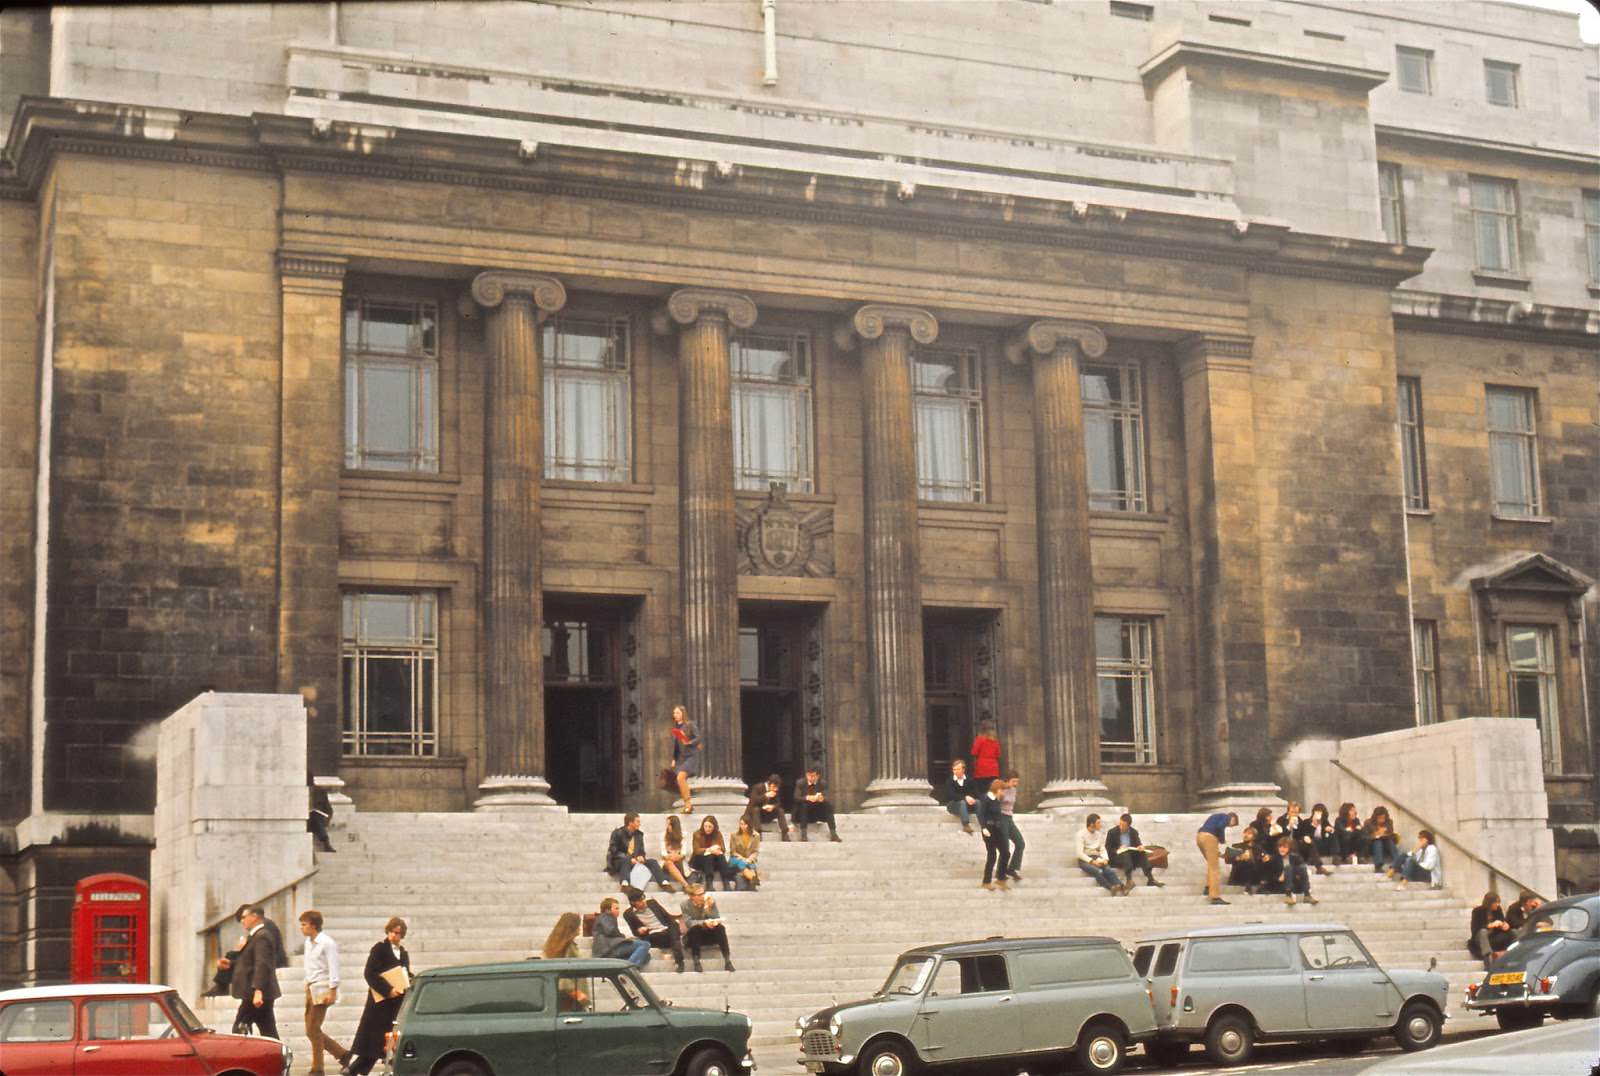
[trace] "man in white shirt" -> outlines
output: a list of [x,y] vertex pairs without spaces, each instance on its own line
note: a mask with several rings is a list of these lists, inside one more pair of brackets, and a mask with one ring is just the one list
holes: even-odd
[[306,986],[305,1029],[311,1046],[312,1060],[309,1076],[320,1076],[324,1073],[323,1056],[325,1050],[343,1065],[350,1052],[322,1031],[327,1009],[336,1001],[340,977],[338,946],[331,936],[322,932],[323,917],[317,910],[308,910],[299,916],[299,927],[306,940],[304,952],[304,969]]
[[1087,816],[1085,826],[1078,834],[1078,866],[1114,895],[1126,895],[1130,887],[1125,887],[1115,869],[1110,866],[1104,847],[1104,835],[1101,831],[1100,815],[1092,813]]

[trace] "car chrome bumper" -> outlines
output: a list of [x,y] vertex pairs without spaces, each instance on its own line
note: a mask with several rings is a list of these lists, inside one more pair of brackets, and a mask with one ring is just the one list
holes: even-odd
[[1475,998],[1466,1000],[1466,1008],[1471,1011],[1488,1012],[1501,1008],[1512,1007],[1524,1007],[1536,1005],[1554,1005],[1562,1003],[1559,995],[1549,994],[1526,994],[1520,997],[1499,998],[1482,1000]]

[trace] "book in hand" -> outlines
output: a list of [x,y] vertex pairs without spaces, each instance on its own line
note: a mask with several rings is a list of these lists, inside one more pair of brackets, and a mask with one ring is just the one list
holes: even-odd
[[[388,985],[391,992],[397,991],[402,995],[409,989],[410,979],[405,967],[398,965],[381,973],[381,977]],[[371,992],[374,1002],[381,1002],[387,998],[388,994],[380,994],[378,990],[372,988]]]

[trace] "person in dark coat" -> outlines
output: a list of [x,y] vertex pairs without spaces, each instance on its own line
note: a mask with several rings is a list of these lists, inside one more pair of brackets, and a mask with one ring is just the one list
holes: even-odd
[[820,770],[813,764],[808,767],[803,778],[796,782],[793,801],[793,823],[799,831],[799,840],[805,843],[808,839],[807,828],[814,822],[825,822],[829,829],[831,842],[841,841],[837,831],[833,808],[827,794]]
[[[398,990],[382,976],[395,967],[405,968],[409,980],[410,972],[409,954],[401,944],[407,932],[405,920],[395,916],[385,924],[385,938],[373,946],[369,953],[363,975],[367,989],[367,996],[356,1034],[340,1071],[351,1076],[365,1076],[385,1054],[385,1041],[387,1034],[393,1027],[404,998],[404,991]],[[374,992],[381,996],[382,1000],[374,1000]]]
[[641,830],[641,818],[636,812],[630,812],[624,815],[623,825],[612,831],[609,839],[606,857],[606,870],[621,884],[629,884],[633,867],[640,864],[645,866],[652,880],[664,890],[671,891],[672,887],[662,870],[659,861],[647,856],[644,839]]
[[279,1038],[275,1020],[274,1004],[281,993],[276,973],[282,946],[267,929],[263,909],[251,904],[240,910],[239,919],[246,932],[244,944],[232,962],[231,996],[241,1001],[234,1025],[236,1029],[254,1027],[265,1037]]
[[1109,830],[1105,839],[1105,848],[1108,859],[1113,867],[1123,872],[1125,888],[1131,890],[1134,873],[1139,870],[1144,874],[1147,886],[1161,887],[1165,884],[1155,879],[1150,861],[1137,829],[1133,827],[1131,814],[1124,813],[1120,816],[1118,825]]
[[308,832],[313,833],[316,850],[326,853],[335,853],[336,849],[330,840],[328,828],[333,816],[333,807],[327,790],[312,783],[310,790],[310,808],[308,813],[307,826]]
[[980,828],[986,849],[985,866],[981,885],[984,889],[1006,888],[1010,862],[1010,850],[1000,797],[1004,789],[1005,782],[996,778],[990,781],[977,806]]
[[957,759],[951,763],[951,775],[940,798],[948,811],[959,819],[965,833],[973,833],[973,816],[977,814],[982,791],[974,780],[967,775],[965,760]]

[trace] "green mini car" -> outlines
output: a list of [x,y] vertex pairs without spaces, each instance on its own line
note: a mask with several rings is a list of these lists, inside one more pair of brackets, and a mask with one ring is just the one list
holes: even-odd
[[755,1070],[749,1051],[752,1021],[738,1012],[673,1007],[659,999],[628,963],[613,959],[532,959],[520,962],[454,966],[430,970],[415,977],[390,1038],[389,1071],[395,1076],[600,1076],[730,1076]]

